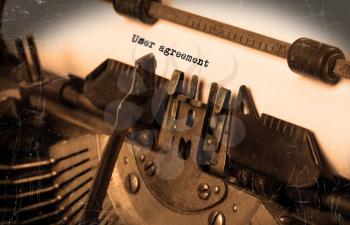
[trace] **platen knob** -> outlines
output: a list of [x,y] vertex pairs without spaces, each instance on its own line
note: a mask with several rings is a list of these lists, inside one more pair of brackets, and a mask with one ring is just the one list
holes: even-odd
[[143,22],[149,24],[154,24],[157,20],[156,18],[152,17],[148,14],[148,10],[150,9],[152,1],[153,2],[160,2],[157,0],[113,0],[114,9],[119,13],[140,19]]
[[291,70],[299,74],[312,76],[321,79],[323,82],[331,84],[336,84],[340,78],[336,76],[333,72],[334,67],[337,59],[345,59],[343,52],[339,48],[328,45],[309,39],[305,38],[301,38],[296,41],[290,46],[287,57],[288,64]]

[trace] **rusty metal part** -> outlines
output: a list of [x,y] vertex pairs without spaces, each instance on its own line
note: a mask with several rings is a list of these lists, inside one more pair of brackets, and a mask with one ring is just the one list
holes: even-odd
[[350,62],[347,61],[342,59],[338,59],[334,67],[333,72],[336,76],[345,78],[350,79]]
[[[231,142],[229,152],[231,163],[242,166],[275,179],[291,187],[310,187],[316,184],[320,176],[322,166],[319,154],[319,148],[311,131],[306,129],[268,115],[264,114],[261,117],[256,113],[257,111],[246,87],[242,86],[239,92],[232,115],[231,123]],[[242,137],[242,132],[246,134]]]
[[224,225],[226,224],[225,219],[225,218],[224,214],[220,211],[214,211],[214,212],[210,214],[208,221],[208,225]]
[[[160,225],[169,224],[173,225],[194,224],[198,225],[207,224],[212,213],[218,211],[222,212],[225,217],[225,225],[246,224],[258,225],[264,220],[264,224],[273,225],[281,224],[273,218],[283,212],[271,201],[268,201],[254,197],[244,190],[239,189],[232,185],[228,185],[227,193],[227,197],[218,204],[207,209],[194,213],[185,213],[176,211],[162,203],[152,192],[147,186],[145,179],[154,179],[142,177],[142,170],[137,166],[139,158],[136,154],[142,147],[127,141],[123,144],[116,166],[113,171],[112,180],[108,189],[108,195],[105,199],[114,203],[113,211],[118,215],[118,220],[114,221],[117,224],[140,225]],[[130,194],[127,189],[119,187],[124,185],[125,180],[131,172],[140,177],[140,188],[137,194]],[[126,165],[123,160],[126,156],[130,161]],[[191,189],[187,188],[182,190],[184,194]],[[180,187],[176,185],[173,189],[179,189]],[[194,197],[199,199],[197,193]],[[216,221],[222,221],[219,217]],[[198,191],[196,186],[195,191]],[[233,208],[239,208],[236,210]],[[274,209],[271,204],[275,207]]]
[[[97,163],[97,157],[98,147],[95,134],[59,142],[48,149],[46,153],[33,159],[27,159],[12,165],[1,163],[0,168],[0,188],[3,192],[0,196],[0,205],[1,223],[12,224],[11,220],[17,220],[16,224],[39,224],[57,221],[57,219],[62,218],[68,223],[72,221],[77,213],[81,211],[89,192]],[[6,180],[2,175],[6,174]]]
[[[136,127],[137,122],[149,127],[154,121],[154,115],[147,114],[151,107],[151,100],[148,98],[152,97],[156,89],[154,85],[156,62],[152,53],[141,58],[135,62],[135,67],[131,71],[131,76],[124,77],[124,83],[122,83],[128,87],[124,93],[118,92],[116,96],[111,96],[118,99],[118,104],[115,111],[114,125],[112,133],[107,143],[104,151],[93,182],[93,187],[90,193],[84,212],[81,222],[89,222],[93,221],[98,223],[100,214],[114,167],[118,158],[122,146],[130,128]],[[115,72],[115,68],[110,65],[119,65],[114,63],[109,63],[109,67],[107,62],[107,66],[102,73],[95,70],[89,77],[90,80],[95,80],[105,73]],[[156,167],[152,161],[144,168],[147,175],[152,177],[156,172]],[[140,114],[137,110],[129,110],[130,102],[141,104],[143,110]],[[147,84],[146,90],[142,90],[143,84]],[[95,97],[92,102],[97,99]],[[132,118],[131,122],[128,118]]]
[[290,44],[253,32],[207,18],[167,6],[163,4],[156,2],[152,2],[148,13],[152,18],[162,19],[178,24],[203,32],[237,43],[280,57],[285,58]]
[[125,185],[128,192],[132,194],[137,194],[138,191],[140,187],[140,182],[138,176],[133,173],[131,174],[126,178]]
[[[155,197],[168,207],[180,212],[197,212],[219,203],[227,195],[227,183],[223,180],[209,175],[203,172],[198,164],[196,159],[200,152],[201,144],[202,140],[201,136],[206,127],[204,128],[206,112],[212,109],[208,106],[206,109],[205,105],[196,106],[191,103],[193,95],[190,97],[181,93],[193,92],[194,87],[190,85],[189,90],[183,90],[183,73],[179,71],[175,71],[169,84],[167,93],[172,94],[168,110],[165,114],[168,115],[164,120],[162,128],[159,134],[158,144],[161,148],[155,151],[139,148],[135,148],[136,161],[144,181]],[[198,198],[198,187],[202,184],[206,184],[211,189],[218,187],[221,191],[214,196],[207,193],[199,194],[203,197]],[[189,111],[194,114],[192,126],[188,126],[188,122]],[[140,160],[140,155],[144,155],[147,159],[146,163]],[[155,168],[151,173],[144,169]],[[189,191],[183,192],[184,188]]]
[[227,153],[229,124],[228,121],[229,107],[231,96],[231,92],[224,88],[218,88],[217,84],[213,83],[211,88],[207,105],[207,109],[206,114],[204,120],[204,127],[202,131],[201,137],[203,138],[203,141],[200,152],[197,159],[200,165],[207,168],[211,173],[221,177],[225,177],[225,172]]

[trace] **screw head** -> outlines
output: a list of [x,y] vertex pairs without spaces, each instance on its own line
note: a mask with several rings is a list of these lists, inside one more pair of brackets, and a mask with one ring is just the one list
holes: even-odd
[[228,179],[228,182],[231,184],[236,185],[237,183],[237,179],[234,177],[230,176]]
[[220,193],[220,187],[219,186],[215,186],[214,189],[214,193],[216,194]]
[[141,145],[148,146],[152,146],[153,144],[154,134],[152,130],[146,130],[139,132],[138,136],[138,140]]
[[145,160],[145,155],[141,155],[140,158],[141,162],[144,162]]
[[281,215],[279,219],[282,224],[289,224],[290,222],[290,217],[286,215]]
[[209,225],[225,225],[225,219],[224,215],[221,211],[217,210],[213,212],[209,215],[208,224]]
[[125,183],[126,189],[130,194],[135,194],[139,191],[140,183],[138,178],[136,174],[129,174],[126,179]]
[[238,211],[238,206],[239,205],[235,204],[233,206],[233,211],[236,212]]
[[211,194],[211,190],[209,186],[210,185],[204,184],[200,184],[198,187],[197,192],[198,190],[198,197],[203,200],[205,200],[209,199],[209,198]]
[[210,145],[212,143],[212,139],[210,138],[208,138],[207,143]]
[[144,170],[146,174],[146,175],[151,177],[155,175],[156,171],[156,167],[153,161],[150,161],[146,162],[146,163],[144,167]]
[[128,157],[125,157],[124,160],[124,164],[128,164],[129,160]]

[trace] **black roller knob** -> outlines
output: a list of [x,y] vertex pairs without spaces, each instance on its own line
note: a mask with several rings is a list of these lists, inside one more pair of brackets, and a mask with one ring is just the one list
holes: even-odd
[[150,16],[149,17],[148,10],[150,9],[152,1],[153,2],[159,1],[155,0],[113,0],[114,7],[117,12],[126,15],[140,19],[143,22],[149,24],[154,24],[157,20],[157,19]]
[[339,49],[335,47],[331,46],[309,39],[305,38],[301,38],[296,41],[290,46],[287,57],[288,64],[291,70],[299,74],[305,75],[309,75],[321,79],[324,83],[335,84],[341,79],[335,75],[332,71],[338,59],[345,59],[343,52]]

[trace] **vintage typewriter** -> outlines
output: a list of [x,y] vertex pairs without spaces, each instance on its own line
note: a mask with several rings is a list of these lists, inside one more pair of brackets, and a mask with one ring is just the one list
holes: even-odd
[[[16,55],[9,52],[2,38],[0,48],[0,140],[1,146],[0,169],[0,224],[62,224],[191,225],[276,225],[280,224],[293,225],[301,224],[334,225],[350,224],[350,182],[332,173],[325,163],[315,136],[310,130],[267,114],[260,114],[254,104],[253,97],[246,86],[241,86],[237,96],[232,96],[231,91],[212,83],[207,103],[199,101],[200,77],[175,70],[169,80],[155,74],[157,63],[153,53],[136,60],[135,65],[127,65],[111,58],[103,62],[84,79],[74,75],[61,75],[48,73],[41,65],[34,38],[30,35],[23,39],[15,39]],[[317,73],[316,62],[325,67],[325,62],[332,62],[343,68],[347,65],[338,49],[322,45],[324,55],[318,59],[315,55],[307,71],[300,67],[310,56],[298,53],[301,45],[314,45],[308,40],[299,40],[292,54],[299,56],[289,60],[291,69],[319,77],[325,82],[334,83],[339,79],[334,74],[347,76],[344,69],[332,74],[330,68]],[[114,1],[117,11],[137,16],[145,22],[154,22],[144,10],[152,10],[151,1]],[[161,3],[155,2],[153,7],[161,7]]]

